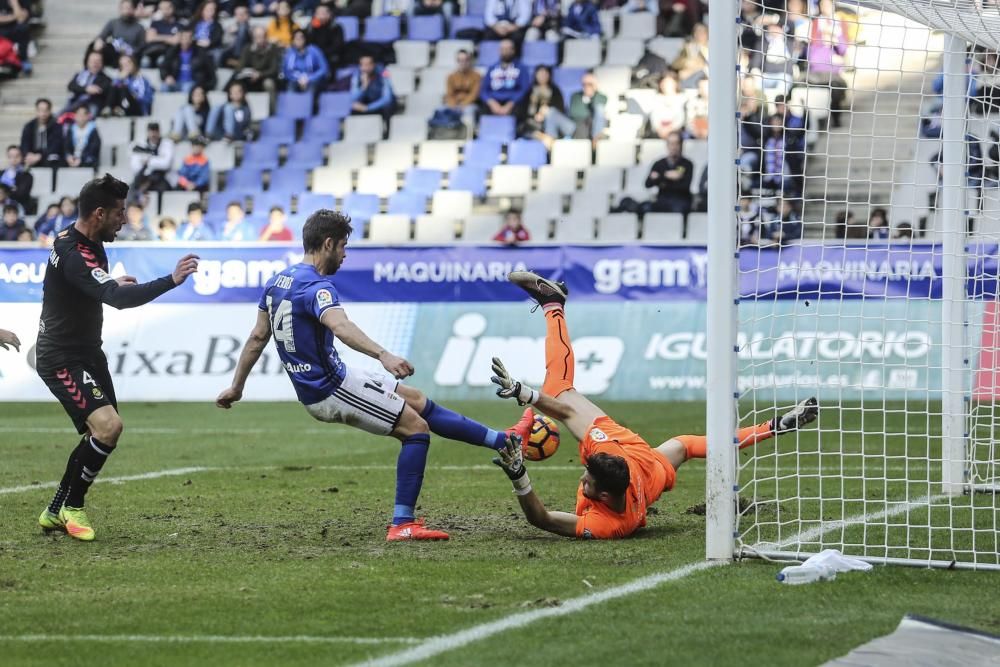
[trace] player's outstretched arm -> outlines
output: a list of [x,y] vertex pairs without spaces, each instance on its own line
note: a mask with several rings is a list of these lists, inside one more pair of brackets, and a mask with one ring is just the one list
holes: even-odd
[[257,321],[244,346],[237,364],[233,381],[231,386],[225,390],[217,397],[216,406],[225,409],[231,408],[232,404],[241,400],[245,383],[249,374],[259,359],[272,334],[268,313],[264,311],[258,311]]
[[19,352],[21,343],[17,335],[12,332],[6,330],[0,329],[0,347],[6,350],[12,347]]
[[192,254],[187,255],[180,260],[172,274],[138,285],[133,277],[127,276],[119,280],[114,279],[98,266],[95,260],[78,252],[71,252],[64,257],[64,274],[71,283],[86,295],[118,309],[132,308],[146,304],[184,282],[186,278],[197,270],[199,256]]
[[515,398],[520,405],[532,404],[541,412],[554,419],[563,421],[572,415],[568,405],[559,399],[534,389],[511,377],[509,373],[499,358],[495,357],[492,360],[492,369],[494,374],[490,379],[498,387],[496,394],[500,397],[506,399]]
[[571,513],[547,510],[532,488],[523,460],[523,454],[519,437],[512,434],[504,448],[498,451],[499,457],[492,459],[493,463],[501,467],[510,479],[522,510],[530,524],[538,528],[562,536],[575,537],[578,517]]
[[347,316],[343,308],[329,308],[321,315],[321,322],[333,333],[335,337],[349,347],[355,350],[380,361],[386,371],[398,380],[413,375],[414,369],[410,362],[403,358],[389,352],[370,338],[354,323]]

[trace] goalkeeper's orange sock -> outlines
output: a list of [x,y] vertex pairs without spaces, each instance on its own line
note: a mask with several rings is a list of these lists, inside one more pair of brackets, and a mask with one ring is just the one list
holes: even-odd
[[[737,431],[737,437],[739,441],[739,448],[742,449],[773,437],[773,430],[771,421],[756,425],[742,428]],[[682,443],[687,453],[687,458],[705,458],[707,454],[707,437],[698,435],[681,435],[674,438]]]
[[575,358],[565,320],[565,316],[562,304],[544,304],[543,309],[546,322],[546,332],[545,351],[546,373],[542,391],[551,396],[556,397],[563,392],[573,388],[575,368]]

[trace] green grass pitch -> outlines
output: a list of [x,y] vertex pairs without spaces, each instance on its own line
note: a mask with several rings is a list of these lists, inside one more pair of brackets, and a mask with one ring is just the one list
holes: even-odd
[[[679,471],[677,487],[659,501],[647,527],[633,540],[585,543],[544,534],[525,523],[504,475],[489,464],[489,451],[434,438],[419,512],[453,537],[448,543],[388,544],[383,539],[393,496],[396,441],[314,421],[296,404],[243,404],[226,413],[204,404],[124,404],[126,431],[118,450],[102,474],[104,479],[198,466],[199,472],[95,485],[87,502],[99,539],[87,545],[61,535],[42,535],[35,520],[52,493],[46,488],[11,489],[57,479],[76,438],[57,405],[5,404],[0,412],[0,665],[344,665],[395,653],[427,638],[454,633],[522,612],[550,607],[646,576],[701,561],[704,551],[704,518],[684,511],[704,499],[704,464],[693,461]],[[698,572],[648,590],[477,641],[426,660],[432,665],[645,665],[817,665],[894,628],[904,613],[917,613],[1000,633],[995,573],[876,567],[873,572],[842,575],[835,582],[788,588],[774,581],[779,565],[751,560]],[[604,404],[605,410],[655,444],[672,435],[705,429],[701,404],[623,404]],[[571,511],[579,470],[574,441],[564,433],[561,450],[551,460],[530,465],[534,485],[550,508]],[[515,406],[497,401],[450,405],[494,426],[506,426],[518,416]],[[838,447],[864,452],[868,444],[837,434]],[[284,641],[230,642],[226,638],[303,637]]]

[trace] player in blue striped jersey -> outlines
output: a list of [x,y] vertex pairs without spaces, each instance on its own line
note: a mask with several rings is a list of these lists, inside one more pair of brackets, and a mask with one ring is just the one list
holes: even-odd
[[[413,513],[422,483],[431,432],[444,437],[498,450],[506,446],[510,433],[494,430],[436,404],[417,390],[397,382],[415,372],[411,364],[373,341],[347,317],[331,279],[346,258],[346,247],[352,228],[348,217],[326,209],[311,214],[303,229],[304,260],[278,274],[268,282],[261,297],[257,321],[241,353],[231,386],[220,394],[215,404],[227,409],[242,398],[245,382],[272,335],[280,358],[299,399],[314,418],[326,422],[347,424],[378,435],[392,435],[403,442],[397,464],[397,484],[393,519],[386,540],[448,539],[447,533],[427,528]],[[334,345],[334,338],[351,348],[379,360],[388,375],[352,369],[341,360]]]

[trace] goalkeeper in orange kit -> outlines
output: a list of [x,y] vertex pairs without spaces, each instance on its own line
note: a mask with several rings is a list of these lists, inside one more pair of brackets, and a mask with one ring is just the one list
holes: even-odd
[[[497,395],[503,398],[514,398],[522,405],[529,404],[565,425],[579,441],[579,452],[584,469],[578,490],[575,513],[548,510],[534,492],[524,466],[521,448],[511,440],[494,462],[507,472],[526,518],[535,527],[563,536],[602,539],[628,537],[645,525],[647,508],[674,485],[677,469],[690,458],[705,458],[707,441],[704,436],[679,435],[653,448],[637,434],[619,425],[573,387],[575,361],[563,309],[569,291],[563,283],[551,281],[531,272],[517,271],[509,274],[508,280],[523,289],[542,307],[546,322],[546,373],[544,385],[539,392],[510,377],[499,358],[493,358],[493,382],[498,385]],[[815,420],[818,410],[816,398],[809,398],[800,402],[786,414],[764,423],[740,429],[737,434],[741,448],[799,428]],[[513,430],[523,441],[527,439],[532,420],[530,407]]]

